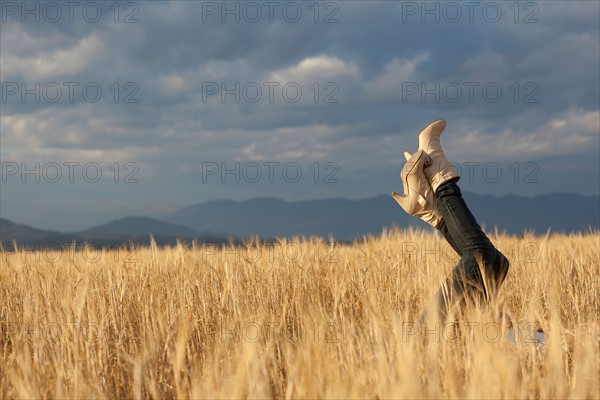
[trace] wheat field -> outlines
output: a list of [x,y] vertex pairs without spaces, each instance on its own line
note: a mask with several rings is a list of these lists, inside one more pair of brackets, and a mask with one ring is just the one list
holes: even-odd
[[[536,236],[529,234],[520,237],[495,233],[490,238],[511,261],[511,269],[498,297],[488,307],[470,310],[452,325],[426,329],[415,322],[424,306],[459,259],[440,236],[424,230],[392,230],[345,245],[318,238],[300,238],[268,244],[248,241],[245,246],[218,246],[202,244],[111,250],[69,247],[3,252],[0,273],[0,394],[2,398],[480,398],[600,398],[600,287],[600,233]],[[538,328],[543,330],[543,340],[538,340]]]

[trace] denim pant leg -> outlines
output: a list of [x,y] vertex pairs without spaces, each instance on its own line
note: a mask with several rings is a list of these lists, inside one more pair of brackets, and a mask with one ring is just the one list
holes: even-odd
[[441,224],[439,225],[437,229],[441,232],[446,240],[455,251],[458,255],[462,256],[462,251],[461,249],[456,243],[450,234],[446,225],[445,226],[445,221],[442,220]]
[[480,227],[464,201],[459,187],[455,182],[449,181],[438,188],[436,195],[438,208],[443,217],[448,234],[453,240],[455,244],[460,250],[459,255],[477,249],[494,248],[493,245]]
[[460,261],[434,297],[421,319],[427,314],[434,313],[442,320],[446,319],[448,313],[452,308],[464,306],[466,301],[475,302],[488,301],[494,294],[503,281],[508,271],[509,263],[505,256],[496,249],[480,227],[465,203],[459,188],[453,180],[439,187],[436,193],[438,208],[444,218],[444,224],[440,229],[448,241],[461,257]]
[[[451,273],[433,297],[421,318],[422,321],[430,315],[438,321],[444,322],[451,311],[458,311],[464,308],[467,304],[486,304],[496,292],[506,276],[509,264],[504,255],[495,249],[483,249],[465,253],[461,258]],[[483,266],[483,273],[479,266]]]

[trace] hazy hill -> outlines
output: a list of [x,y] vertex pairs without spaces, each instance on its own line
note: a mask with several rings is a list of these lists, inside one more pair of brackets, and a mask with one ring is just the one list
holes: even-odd
[[[156,216],[158,219],[147,217],[128,217],[112,221],[80,232],[66,233],[42,230],[0,218],[0,240],[5,248],[10,248],[12,240],[34,246],[40,246],[46,243],[87,242],[99,246],[115,246],[129,243],[148,244],[150,235],[154,236],[157,244],[175,244],[178,238],[188,242],[194,239],[200,242],[227,242],[227,236],[240,238],[257,235],[265,239],[281,236],[286,237],[316,235],[326,237],[332,235],[337,241],[348,240],[368,234],[379,234],[384,227],[428,226],[419,220],[406,214],[388,194],[357,200],[338,198],[289,202],[274,198],[259,198],[243,201],[224,200],[207,202],[179,209],[173,212]],[[585,231],[589,229],[600,230],[600,197],[565,193],[557,193],[528,198],[514,195],[498,197],[465,193],[466,202],[480,223],[489,231],[496,227],[501,231],[519,234],[528,229],[543,234],[549,229],[555,232]],[[207,232],[225,232],[222,234],[212,234]]]
[[[339,240],[350,239],[358,235],[381,232],[382,227],[419,225],[424,226],[422,222],[406,214],[388,194],[359,200],[350,200],[338,198],[289,202],[273,198],[259,198],[243,201],[211,201],[183,208],[160,217],[164,220],[186,225],[194,229],[227,232],[235,236],[257,235],[266,237],[281,236],[289,237],[295,234],[326,236],[332,234]],[[488,229],[496,228],[512,233],[521,233],[526,229],[544,233],[550,228],[554,231],[582,231],[600,228],[600,198],[596,196],[583,196],[575,194],[557,193],[528,198],[514,195],[499,197],[464,193],[465,200],[480,223]]]
[[116,220],[114,220],[102,225],[96,226],[77,233],[81,236],[92,237],[101,234],[111,234],[140,235],[148,235],[150,234],[162,236],[184,237],[193,237],[198,236],[197,232],[188,227],[161,221],[147,217],[127,217]]
[[193,240],[200,242],[219,243],[224,243],[229,240],[225,237],[221,237],[197,234],[194,230],[189,228],[151,219],[146,217],[128,217],[80,232],[66,233],[38,229],[29,226],[15,223],[9,220],[0,218],[0,242],[5,250],[13,250],[13,240],[19,245],[24,245],[32,249],[57,248],[75,242],[78,247],[86,243],[95,247],[109,247],[122,246],[131,243],[138,245],[148,245],[152,234],[158,245],[174,245],[179,240],[186,242]]
[[18,243],[31,242],[35,242],[44,243],[52,241],[59,242],[69,242],[75,239],[77,235],[39,229],[26,225],[18,224],[6,219],[0,218],[0,241],[5,248],[10,247],[13,240]]
[[211,201],[184,208],[163,216],[162,219],[175,223],[185,223],[192,228],[228,232],[235,236],[247,236],[256,235],[264,237],[303,235],[312,235],[327,236],[331,234],[339,240],[348,239],[368,233],[380,233],[383,226],[399,225],[406,226],[417,221],[410,221],[405,213],[390,196],[378,196],[373,198],[360,200],[350,200],[339,198],[330,199],[289,202],[273,198],[257,198],[240,202],[228,200],[220,201]]
[[585,231],[590,227],[595,230],[600,229],[600,196],[583,196],[571,193],[557,193],[542,195],[530,198],[511,195],[499,197],[488,195],[478,195],[467,193],[463,196],[476,217],[490,229],[495,226],[513,233],[521,233],[525,229],[532,229],[539,233],[545,233],[550,227],[555,232]]

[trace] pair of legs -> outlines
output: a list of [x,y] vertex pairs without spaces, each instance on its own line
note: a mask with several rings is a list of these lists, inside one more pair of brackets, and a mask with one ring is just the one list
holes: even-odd
[[464,201],[459,188],[456,184],[460,178],[458,171],[448,161],[441,146],[440,137],[446,126],[445,120],[439,119],[429,124],[419,135],[419,144],[418,151],[411,155],[408,151],[403,151],[407,162],[400,173],[404,188],[404,196],[392,191],[392,196],[406,212],[423,220],[442,232],[447,241],[462,258],[432,300],[421,317],[421,321],[432,318],[438,321],[445,321],[449,313],[469,302],[484,302],[490,299],[505,279],[509,266],[508,260],[493,245],[477,223]]
[[446,321],[448,314],[455,309],[459,309],[469,302],[476,303],[487,302],[495,293],[504,280],[508,271],[509,263],[506,257],[496,249],[480,227],[468,208],[456,183],[457,179],[453,179],[440,185],[435,193],[437,208],[443,218],[443,222],[437,227],[451,246],[461,257],[459,262],[434,296],[421,317],[421,321],[432,318],[437,321]]

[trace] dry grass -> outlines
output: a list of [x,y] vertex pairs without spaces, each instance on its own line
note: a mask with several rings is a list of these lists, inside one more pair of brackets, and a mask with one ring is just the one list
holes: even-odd
[[[498,299],[485,311],[478,310],[459,322],[463,333],[454,337],[446,327],[427,333],[425,342],[421,340],[422,328],[412,322],[458,259],[440,236],[424,231],[394,231],[349,245],[330,247],[326,242],[308,239],[280,243],[271,247],[217,250],[211,247],[144,248],[134,251],[73,251],[2,254],[0,277],[0,398],[94,397],[121,398],[160,398],[272,398],[600,398],[600,346],[598,330],[600,307],[600,235],[492,236],[493,240],[511,260],[511,269]],[[526,323],[517,332],[517,345],[505,339],[506,330],[496,317],[501,311],[514,319],[541,325],[547,338],[543,348],[531,343],[532,335]]]

